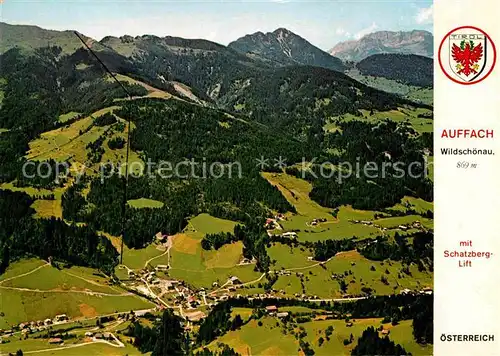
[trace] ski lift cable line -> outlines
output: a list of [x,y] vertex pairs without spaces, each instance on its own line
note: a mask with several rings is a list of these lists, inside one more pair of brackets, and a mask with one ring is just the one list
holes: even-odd
[[[126,150],[125,173],[125,180],[123,193],[122,210],[122,232],[120,258],[120,264],[124,264],[123,263],[124,239],[126,231],[126,222],[127,224],[126,215],[127,194],[128,184],[129,156],[130,148],[130,134],[131,122],[130,117],[127,120],[127,145]],[[107,73],[118,83],[130,99],[133,99],[130,93],[123,84],[123,83],[119,81],[106,65],[97,55],[86,42],[81,35],[75,30],[74,33],[93,56],[102,66]]]

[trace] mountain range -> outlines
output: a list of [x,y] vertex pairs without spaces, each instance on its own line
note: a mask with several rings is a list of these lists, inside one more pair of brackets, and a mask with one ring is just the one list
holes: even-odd
[[[310,116],[318,110],[318,100],[325,100],[326,105],[320,110],[332,116],[348,112],[356,113],[360,109],[389,109],[405,104],[406,100],[390,94],[373,90],[344,74],[346,67],[341,60],[328,54],[287,29],[281,28],[266,34],[259,32],[240,38],[226,46],[203,39],[187,39],[169,36],[161,37],[152,35],[112,37],[108,36],[99,41],[83,37],[113,72],[128,76],[145,84],[191,101],[247,115],[258,121],[279,126],[298,134],[303,134]],[[49,44],[60,46],[62,54],[69,55],[53,69],[53,78],[43,79],[48,83],[53,83],[53,89],[47,90],[46,94],[60,92],[59,98],[68,97],[62,102],[73,102],[74,95],[82,95],[87,100],[81,100],[78,107],[84,111],[99,104],[99,98],[108,98],[111,89],[108,83],[100,84],[99,79],[103,72],[71,31],[53,31],[31,26],[0,24],[3,39],[2,46],[5,76],[9,74],[9,64],[19,60],[19,56],[5,51],[16,47],[23,55],[35,50],[40,51]],[[377,59],[360,68],[363,75],[380,76],[412,85],[415,78],[406,78],[401,72],[402,64],[393,70],[391,66],[392,61]],[[94,86],[92,92],[81,92],[90,85]],[[387,67],[377,71],[377,63]],[[298,113],[290,122],[290,112]],[[53,67],[51,62],[42,65]],[[43,58],[48,54],[39,53]],[[88,105],[81,108],[85,101]]]
[[[181,47],[202,46],[198,49],[227,48],[251,58],[266,62],[272,66],[292,65],[296,64],[317,66],[340,71],[347,69],[341,60],[354,61],[359,61],[373,54],[388,53],[413,54],[429,57],[433,57],[433,35],[429,32],[420,30],[408,31],[380,31],[366,35],[360,39],[338,43],[330,50],[326,52],[315,46],[300,36],[285,28],[279,28],[272,32],[258,32],[241,37],[225,46],[207,40],[197,39],[186,39],[168,36],[162,37],[151,35],[138,36],[134,37],[125,35],[119,38],[108,36],[98,41],[84,35],[82,36],[97,49],[101,50],[105,47],[109,47],[128,57],[145,51],[144,46],[160,39],[164,40],[165,45],[174,47],[179,43]],[[0,54],[11,48],[16,47],[26,50],[31,50],[49,45],[57,45],[61,47],[64,53],[72,53],[82,45],[74,35],[73,31],[59,31],[43,29],[37,26],[25,25],[13,25],[0,22]]]
[[401,31],[396,32],[392,31],[380,31],[368,34],[357,40],[353,40],[339,43],[328,52],[333,56],[336,56],[344,60],[357,62],[373,54],[391,53],[406,54],[414,54],[429,57],[433,57],[433,34],[427,31],[418,30],[408,31],[409,32]]
[[[303,114],[314,112],[317,100],[324,99],[331,103],[326,107],[333,115],[365,108],[375,108],[386,109],[405,102],[386,93],[377,93],[364,87],[341,60],[316,47],[303,38],[284,28],[280,28],[272,32],[265,33],[259,32],[242,37],[226,46],[203,39],[187,39],[169,36],[161,37],[152,35],[112,37],[108,36],[99,41],[83,36],[86,41],[113,72],[126,75],[145,84],[198,103],[214,106],[252,116],[258,121],[279,124],[301,133],[307,119]],[[0,23],[2,38],[0,51],[4,52],[12,48],[18,48],[22,54],[56,44],[69,58],[62,62],[68,65],[58,71],[69,70],[74,66],[78,71],[78,80],[68,79],[72,89],[67,88],[64,95],[72,95],[90,82],[96,84],[93,93],[103,98],[109,85],[102,86],[95,81],[98,77],[95,73],[82,69],[95,66],[95,62],[72,31],[59,31],[45,30],[35,26],[12,25]],[[381,77],[407,85],[432,86],[432,66],[424,60],[418,60],[418,75],[407,75],[406,70],[411,58],[391,58],[394,54],[389,54],[381,58],[368,58],[358,64],[359,73],[364,76]],[[292,122],[288,122],[286,118],[291,111],[301,111]],[[357,91],[363,94],[356,100]],[[294,97],[301,97],[300,101],[293,101]],[[386,90],[376,85],[370,85],[376,88]],[[343,72],[354,78],[348,78]],[[56,82],[62,79],[54,78]]]

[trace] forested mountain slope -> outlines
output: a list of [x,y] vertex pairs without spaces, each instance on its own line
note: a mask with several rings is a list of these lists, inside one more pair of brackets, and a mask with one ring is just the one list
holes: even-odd
[[[384,126],[383,135],[394,138],[381,148],[370,142],[371,149],[366,152],[365,136],[344,138],[359,145],[346,145],[337,134],[324,135],[323,127],[326,117],[367,110],[387,110],[410,103],[396,97],[367,87],[340,73],[322,68],[301,66],[276,69],[266,72],[267,76],[249,78],[249,84],[244,90],[232,88],[221,103],[227,107],[240,107],[242,114],[234,116],[222,111],[179,100],[141,99],[124,102],[112,113],[122,119],[131,119],[135,126],[132,136],[132,149],[141,153],[142,159],[178,161],[185,159],[206,160],[208,164],[215,162],[223,164],[240,162],[243,179],[185,180],[156,181],[138,177],[137,182],[131,181],[130,198],[150,197],[166,203],[163,209],[137,211],[131,208],[125,241],[129,247],[142,247],[148,244],[157,229],[173,234],[183,229],[189,216],[206,211],[216,216],[246,222],[254,231],[255,239],[247,243],[249,253],[259,257],[262,268],[268,265],[263,247],[259,244],[262,224],[254,222],[264,218],[269,210],[294,211],[277,190],[261,177],[254,161],[259,157],[278,157],[285,154],[290,164],[314,160],[314,156],[335,159],[329,150],[333,148],[347,150],[344,159],[351,160],[358,155],[373,155],[372,160],[388,151],[395,155],[403,144],[408,150],[400,159],[418,158],[424,148],[411,128],[398,129],[396,124]],[[4,101],[0,111],[0,125],[11,130],[2,134],[2,143],[6,149],[2,150],[3,182],[8,182],[19,177],[28,143],[44,131],[60,126],[58,117],[67,111],[91,112],[104,106],[116,105],[116,99],[126,96],[116,83],[107,80],[98,65],[92,65],[84,51],[57,58],[59,49],[38,49],[35,56],[25,57],[14,49],[6,53],[2,75],[7,79]],[[75,185],[71,192],[63,196],[63,216],[69,220],[89,223],[93,228],[117,235],[121,232],[121,210],[113,208],[120,199],[123,182],[114,176],[102,182],[90,180],[90,191],[85,198],[81,192],[84,186]],[[420,177],[399,185],[388,185],[384,202],[377,199],[356,203],[357,196],[344,194],[331,200],[318,192],[338,188],[331,182],[319,180],[312,195],[325,205],[352,204],[367,208],[394,204],[410,191],[428,199],[430,195],[427,182]],[[103,142],[98,140],[84,148],[91,164],[99,163],[102,155],[93,156]],[[140,96],[148,92],[143,86],[134,84],[128,86]],[[94,118],[94,125],[106,125],[116,131],[116,119],[99,123]],[[38,187],[53,188],[52,181],[39,181]],[[353,180],[350,184],[361,189],[366,182]],[[370,133],[372,123],[358,127]],[[346,125],[343,136],[353,133]],[[20,184],[32,184],[23,180]]]
[[409,54],[410,55],[400,54],[378,54],[367,57],[356,64],[356,68],[364,75],[376,77],[380,77],[396,81],[404,84],[421,87],[432,87],[433,83],[433,60],[427,57]]
[[291,67],[277,68],[263,75],[248,78],[244,81],[235,82],[228,94],[219,100],[226,109],[233,109],[246,114],[256,120],[276,127],[280,127],[300,135],[307,135],[308,130],[316,130],[317,125],[322,126],[328,118],[348,113],[357,114],[360,109],[382,111],[394,109],[399,106],[410,105],[420,106],[402,98],[364,85],[339,72],[317,67],[299,66]]
[[228,91],[234,80],[248,76],[269,67],[265,62],[252,59],[229,48],[206,40],[190,40],[173,37],[142,36],[133,38],[129,36],[124,36],[119,38],[107,37],[100,41],[103,45],[126,57],[133,62],[135,69],[142,79],[149,80],[154,86],[163,87],[167,81],[173,80],[181,82],[193,88],[199,97],[209,100],[216,100]]

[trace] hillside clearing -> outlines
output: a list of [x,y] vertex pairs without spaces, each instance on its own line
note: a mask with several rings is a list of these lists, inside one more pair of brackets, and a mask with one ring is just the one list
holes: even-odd
[[[312,189],[312,185],[308,182],[302,179],[283,173],[262,173],[263,177],[267,179],[271,184],[277,186],[284,196],[297,210],[297,214],[287,214],[286,219],[280,222],[285,231],[297,231],[298,236],[300,241],[317,241],[329,239],[337,239],[350,238],[354,236],[360,238],[373,237],[381,232],[375,227],[361,224],[354,224],[349,220],[362,220],[373,219],[376,212],[353,209],[349,206],[340,206],[336,219],[332,214],[334,209],[322,207],[308,196]],[[311,222],[315,219],[325,219],[326,221],[312,225]]]
[[142,198],[138,199],[128,200],[128,205],[135,208],[160,208],[164,206],[164,203],[159,201],[145,198]]
[[[405,349],[413,354],[422,356],[432,354],[432,345],[420,346],[413,340],[411,320],[406,320],[395,326],[381,323],[382,319],[378,318],[362,319],[351,320],[352,326],[348,326],[344,320],[317,320],[299,324],[298,326],[304,328],[305,334],[303,340],[309,343],[311,348],[315,351],[315,355],[350,355],[363,331],[370,326],[377,328],[382,325],[384,329],[390,329],[389,339],[401,344]],[[266,316],[259,320],[263,325],[259,326],[257,320],[252,320],[237,330],[231,331],[209,344],[208,348],[212,350],[218,350],[218,343],[227,344],[243,356],[258,355],[281,355],[285,356],[301,354],[297,337],[291,333],[279,319]],[[233,311],[233,315],[240,314],[243,318],[247,313],[244,307]],[[333,334],[326,339],[325,330],[329,327],[333,327]],[[354,341],[344,346],[344,339],[349,340],[352,333]],[[324,340],[323,345],[319,345],[318,341],[321,336]],[[299,331],[297,326],[295,332]]]

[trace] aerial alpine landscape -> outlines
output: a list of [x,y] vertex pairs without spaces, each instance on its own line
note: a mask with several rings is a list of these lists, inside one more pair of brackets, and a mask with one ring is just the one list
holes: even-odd
[[[3,5],[5,22],[0,22],[0,355],[245,355],[432,355],[433,349],[433,61],[432,4],[380,4],[397,20],[373,22],[368,16],[364,28],[327,26],[316,32],[285,20],[287,2],[268,2],[266,11],[280,11],[269,24],[245,22],[240,32],[212,31],[208,24],[197,33],[147,22],[140,26],[73,26],[52,3],[54,25],[47,24],[45,17],[9,21],[8,3]],[[409,27],[397,26],[402,11],[413,11]],[[250,14],[264,3],[230,10]],[[193,20],[205,12],[201,3]],[[356,22],[356,12],[343,14]]]

